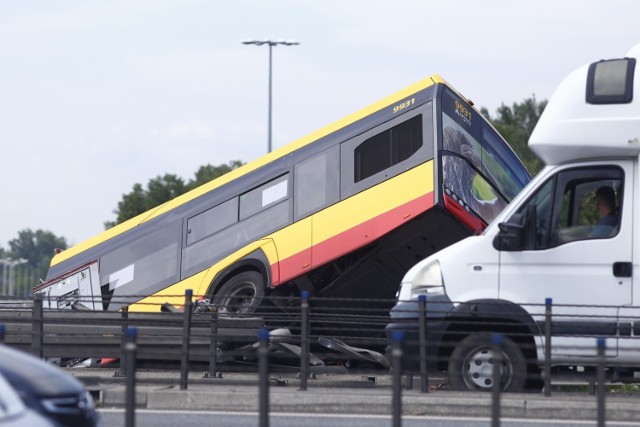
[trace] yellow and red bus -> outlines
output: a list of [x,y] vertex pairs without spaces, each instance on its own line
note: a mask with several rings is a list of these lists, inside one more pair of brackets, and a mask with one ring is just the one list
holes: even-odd
[[54,256],[44,282],[33,290],[42,294],[47,308],[67,308],[78,302],[93,310],[119,310],[125,305],[139,311],[159,310],[162,303],[181,304],[186,290],[191,289],[195,297],[207,298],[230,312],[253,312],[265,295],[278,296],[272,301],[283,301],[305,289],[318,296],[354,298],[393,298],[405,272],[416,262],[485,226],[532,178],[506,142],[470,103],[438,75],[433,75],[339,121],[249,163]]

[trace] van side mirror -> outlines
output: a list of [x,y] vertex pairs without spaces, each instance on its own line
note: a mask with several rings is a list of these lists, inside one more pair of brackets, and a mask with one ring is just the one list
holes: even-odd
[[520,213],[515,214],[506,222],[498,224],[500,231],[494,239],[493,244],[495,249],[503,251],[521,251],[527,249],[534,249],[535,243],[536,205],[529,204],[524,214]]
[[493,244],[494,248],[501,251],[519,251],[523,249],[524,245],[524,233],[525,225],[524,227],[525,217],[521,214],[514,214],[507,222],[503,222],[498,224],[500,231],[494,239]]

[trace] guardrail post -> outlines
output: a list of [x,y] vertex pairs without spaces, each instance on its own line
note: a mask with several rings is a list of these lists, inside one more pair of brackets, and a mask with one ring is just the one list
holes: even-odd
[[137,328],[128,328],[124,334],[126,343],[124,347],[126,372],[126,389],[125,412],[125,427],[135,427],[135,407],[136,403],[135,398],[135,364],[137,345],[136,341],[137,335]]
[[114,377],[122,377],[126,375],[126,354],[127,336],[126,336],[128,328],[128,307],[124,305],[121,309],[121,336],[120,359],[119,368],[114,371]]
[[405,378],[404,384],[404,388],[408,390],[412,390],[413,388],[413,373],[411,372],[407,372]]
[[604,370],[605,362],[605,353],[606,345],[605,338],[597,338],[597,374],[596,372],[597,379],[597,423],[598,427],[605,427],[605,368]]
[[31,345],[32,349],[32,354],[42,360],[43,354],[43,294],[39,293],[34,294],[32,321],[32,341]]
[[493,334],[491,338],[492,344],[494,348],[493,351],[493,373],[492,396],[492,427],[500,427],[500,401],[502,385],[501,382],[502,371],[501,373],[502,359],[502,352],[501,348],[503,343],[503,334]]
[[307,391],[307,382],[309,375],[310,356],[309,341],[309,291],[301,291],[301,338],[300,336],[301,343],[300,374],[300,391]]
[[402,419],[402,385],[401,381],[402,371],[402,342],[404,338],[404,334],[401,332],[394,332],[391,337],[392,342],[391,357],[391,368],[393,375],[392,398],[392,427],[401,427]]
[[421,391],[423,393],[428,393],[428,382],[427,359],[427,353],[426,306],[427,296],[422,294],[418,296],[419,310],[419,351],[420,361]]
[[217,371],[217,359],[218,337],[218,306],[211,306],[211,336],[210,351],[209,370],[204,375],[205,378],[222,378],[222,373]]
[[552,298],[545,298],[545,349],[544,372],[544,395],[548,397],[551,396],[551,342],[552,338],[551,335],[552,313]]
[[269,380],[268,375],[268,348],[269,332],[267,328],[263,328],[258,332],[259,346],[257,352],[258,352],[259,384],[259,427],[269,427],[269,391],[268,384]]
[[185,300],[183,316],[183,333],[182,350],[181,365],[180,386],[180,390],[186,390],[188,385],[188,375],[189,353],[191,325],[192,309],[192,290],[188,288],[185,292]]

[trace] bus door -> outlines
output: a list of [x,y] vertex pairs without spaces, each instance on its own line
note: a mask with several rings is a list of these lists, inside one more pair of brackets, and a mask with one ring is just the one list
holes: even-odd
[[323,249],[326,245],[327,236],[331,236],[335,232],[337,224],[326,216],[332,213],[331,205],[339,201],[339,147],[335,146],[317,155],[297,164],[295,170],[294,220],[309,225],[300,228],[301,233],[297,233],[298,238],[303,240],[308,251],[300,252],[301,260],[310,261],[311,269],[328,261],[325,253],[323,256]]
[[[296,222],[273,235],[272,244],[263,246],[262,248],[265,252],[273,250],[275,257],[267,256],[271,260],[272,285],[274,287],[305,274],[311,269],[311,217]],[[275,262],[272,260],[280,260]]]

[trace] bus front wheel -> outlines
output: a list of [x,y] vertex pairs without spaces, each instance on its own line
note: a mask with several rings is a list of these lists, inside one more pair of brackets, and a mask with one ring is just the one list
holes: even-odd
[[255,312],[260,305],[264,296],[264,282],[262,276],[258,272],[252,271],[245,271],[232,277],[221,286],[216,293],[213,299],[215,305],[217,305],[220,313],[231,314],[247,314]]
[[493,373],[496,368],[500,370],[500,378],[502,391],[518,392],[523,390],[527,376],[527,368],[524,356],[517,344],[508,337],[504,337],[502,345],[498,348],[492,345],[490,333],[482,333],[475,333],[464,338],[455,348],[449,360],[448,373],[450,386],[454,389],[461,390],[491,391],[494,381]]

